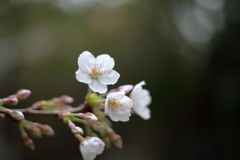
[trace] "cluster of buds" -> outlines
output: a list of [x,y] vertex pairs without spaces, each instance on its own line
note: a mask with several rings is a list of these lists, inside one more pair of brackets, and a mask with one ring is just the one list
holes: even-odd
[[25,120],[24,114],[20,111],[13,109],[9,109],[5,107],[1,106],[4,105],[11,105],[9,106],[15,105],[17,104],[19,100],[24,100],[28,98],[30,96],[31,92],[30,90],[22,89],[20,90],[14,94],[2,99],[0,99],[0,115],[3,119],[5,116],[5,114],[9,115],[16,123],[19,126],[23,140],[26,146],[30,148],[31,149],[35,149],[34,143],[32,139],[28,136],[28,132],[29,133],[33,136],[38,138],[42,137],[42,134],[49,136],[53,136],[54,135],[54,131],[53,130],[50,126],[32,122]]
[[35,149],[34,143],[32,139],[28,136],[28,132],[31,136],[38,138],[40,138],[43,136],[41,135],[52,136],[54,135],[54,132],[52,128],[48,125],[41,124],[33,122],[27,121],[28,120],[23,120],[18,123],[21,133],[23,140],[26,146],[33,150]]
[[[112,128],[112,125],[108,117],[113,121],[118,122],[118,121],[125,122],[129,121],[131,116],[136,113],[145,120],[148,120],[151,116],[151,112],[148,106],[151,102],[150,92],[141,86],[145,85],[145,80],[135,85],[124,85],[108,91],[107,85],[113,85],[118,81],[120,74],[113,69],[115,62],[113,58],[106,54],[97,56],[96,59],[90,52],[86,51],[78,57],[78,64],[79,68],[76,72],[76,79],[80,82],[88,84],[89,90],[85,97],[83,108],[78,110],[70,105],[73,101],[73,98],[65,95],[48,100],[44,100],[36,102],[30,107],[24,110],[7,109],[1,105],[15,105],[19,102],[17,101],[26,99],[32,92],[28,90],[19,90],[17,93],[6,98],[0,99],[0,117],[3,118],[6,114],[16,121],[20,129],[22,137],[26,146],[28,146],[31,150],[35,148],[32,140],[28,135],[28,133],[35,137],[42,137],[43,134],[49,136],[55,135],[53,129],[49,126],[25,120],[23,113],[35,114],[56,115],[67,125],[80,144],[79,148],[84,160],[92,160],[104,151],[104,148],[109,148],[112,144],[119,148],[123,148],[123,142],[121,136],[116,133]],[[80,126],[75,123],[81,123]]]
[[0,99],[0,106],[3,105],[8,105],[13,106],[18,104],[18,100],[24,100],[28,98],[31,94],[31,91],[26,89],[22,89],[18,91],[16,91],[18,92],[14,94],[2,99]]
[[62,96],[54,98],[50,100],[45,101],[45,100],[40,101],[35,103],[31,106],[32,109],[37,110],[59,110],[57,111],[64,110],[62,111],[72,108],[69,104],[71,104],[73,102],[73,98],[66,95],[62,95]]

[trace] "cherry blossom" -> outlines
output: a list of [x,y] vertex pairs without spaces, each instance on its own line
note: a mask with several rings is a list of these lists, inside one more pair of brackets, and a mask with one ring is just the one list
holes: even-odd
[[96,155],[98,155],[102,153],[104,149],[105,144],[102,140],[97,137],[90,137],[92,138],[87,138],[82,142],[81,142],[80,146],[80,150],[82,154],[84,160],[91,160],[95,159]]
[[108,94],[105,101],[105,111],[113,121],[124,121],[122,122],[128,121],[130,116],[131,116],[131,107],[133,106],[133,102],[132,101],[129,97],[125,96],[125,92],[112,92]]
[[88,84],[91,90],[98,93],[102,94],[107,92],[107,85],[111,85],[115,84],[118,80],[120,76],[120,74],[114,70],[113,69],[115,63],[113,58],[106,54],[100,55],[95,58],[90,52],[86,51],[85,51],[79,56],[78,60],[78,64],[79,68],[76,72],[76,79],[80,82]]
[[132,91],[130,95],[131,98],[133,102],[133,110],[141,117],[146,120],[150,119],[151,115],[150,116],[151,110],[147,107],[151,102],[151,97],[149,91],[145,89],[142,89],[142,85],[145,85],[145,81],[143,81],[135,85],[135,86]]

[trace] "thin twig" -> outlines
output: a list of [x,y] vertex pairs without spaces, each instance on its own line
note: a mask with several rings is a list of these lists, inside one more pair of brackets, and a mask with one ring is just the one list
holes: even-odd
[[25,114],[30,114],[45,115],[59,115],[61,113],[65,112],[69,112],[73,113],[80,112],[84,107],[84,106],[82,103],[81,105],[77,107],[64,110],[58,111],[53,111],[37,110],[33,110],[32,108],[20,109],[14,109],[17,110]]

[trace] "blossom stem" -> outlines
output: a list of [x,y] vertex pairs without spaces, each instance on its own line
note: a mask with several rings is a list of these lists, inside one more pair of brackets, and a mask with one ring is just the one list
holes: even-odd
[[72,117],[70,117],[71,120],[77,122],[84,123],[82,124],[86,124],[88,123],[84,120],[78,118]]
[[104,125],[104,127],[106,128],[106,132],[107,131],[113,130],[102,120],[99,121]]
[[[70,108],[65,110],[59,111],[53,111],[39,110],[35,110],[29,107],[30,108],[22,109],[16,109],[19,111],[26,114],[30,114],[45,115],[58,115],[64,112],[69,112],[73,113],[81,111],[84,107],[83,103],[82,105],[78,106],[80,107]],[[3,109],[1,111],[1,105],[0,108],[0,112],[1,112],[5,113]]]

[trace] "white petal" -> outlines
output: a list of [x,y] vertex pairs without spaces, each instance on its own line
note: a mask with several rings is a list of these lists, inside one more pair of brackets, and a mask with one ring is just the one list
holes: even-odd
[[140,108],[135,110],[136,113],[141,117],[146,120],[150,119],[151,116],[150,115],[151,112],[149,108],[147,107],[140,107]]
[[112,71],[108,71],[104,72],[104,74],[98,77],[99,81],[103,84],[107,85],[111,85],[115,84],[118,80],[120,76],[120,74],[114,70],[110,70]]
[[150,92],[148,90],[144,89],[143,88],[142,93],[143,97],[145,97],[143,100],[143,104],[147,106],[151,103],[152,99],[150,95]]
[[121,114],[123,115],[119,115],[119,120],[123,122],[129,121],[129,116],[130,118],[131,114]]
[[145,81],[141,81],[141,82],[135,85],[133,89],[132,93],[137,92],[142,89],[142,86],[146,84]]
[[91,67],[93,67],[95,63],[95,58],[90,52],[86,51],[85,51],[81,54],[80,55],[78,59],[78,64],[79,68],[81,68],[84,72],[89,73],[91,73]]
[[129,97],[125,96],[124,97],[121,101],[121,105],[122,103],[124,108],[126,107],[127,108],[132,108],[133,104],[133,102]]
[[92,83],[92,78],[87,74],[80,69],[79,69],[75,72],[76,76],[76,79],[80,82],[82,82],[88,84]]
[[83,159],[86,160],[94,160],[96,158],[96,154],[92,153],[82,153]]
[[133,100],[134,104],[137,103],[139,103],[140,102],[142,106],[148,106],[151,102],[151,97],[149,91],[145,89],[139,91],[138,92],[132,93],[132,97],[131,99]]
[[99,66],[100,68],[101,66],[103,70],[112,70],[115,64],[114,59],[109,56],[110,55],[105,54],[97,56],[96,60],[96,64],[100,65]]
[[116,111],[110,108],[109,107],[108,114],[112,121],[119,121],[119,116],[116,112]]
[[80,144],[80,150],[82,154],[84,160],[91,160],[95,159],[96,155],[101,154],[103,152],[105,144],[102,140],[97,137],[92,137],[92,138],[84,140],[85,141],[81,143],[85,144],[83,145]]
[[91,84],[89,84],[90,89],[94,92],[98,92],[98,93],[102,94],[107,92],[107,85],[105,85],[99,82],[98,80],[94,79],[93,80]]
[[89,146],[85,146],[84,144],[84,146],[80,145],[80,150],[82,154],[84,160],[94,160],[96,156],[96,154],[92,152],[87,152],[86,148],[89,148]]
[[117,92],[112,92],[107,95],[107,98],[108,100],[116,96],[120,95],[124,95],[126,93],[124,92],[121,91]]

